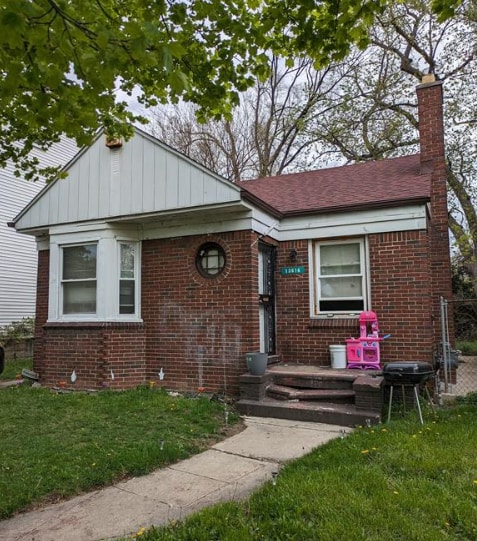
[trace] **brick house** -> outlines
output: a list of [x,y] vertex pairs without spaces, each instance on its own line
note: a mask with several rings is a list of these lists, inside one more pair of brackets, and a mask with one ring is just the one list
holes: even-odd
[[439,298],[451,295],[441,83],[432,80],[417,87],[421,154],[366,163],[260,179],[234,184],[216,175],[138,129],[129,142],[105,142],[103,134],[68,165],[68,178],[51,183],[15,219],[16,230],[36,237],[39,258],[34,368],[46,386],[60,383],[89,388],[127,388],[152,381],[171,389],[215,391],[237,396],[240,376],[246,371],[245,352],[266,351],[272,360],[329,365],[328,347],[358,334],[358,315],[363,309],[377,312],[382,330],[393,335],[382,347],[383,360],[432,360],[440,339]]

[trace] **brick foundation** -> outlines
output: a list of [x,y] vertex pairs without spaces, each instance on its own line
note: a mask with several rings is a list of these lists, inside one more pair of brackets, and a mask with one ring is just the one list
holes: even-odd
[[[37,337],[35,345],[34,370],[40,374],[40,383],[49,386],[60,386],[97,389],[104,388],[132,388],[145,382],[145,345],[143,324],[123,323],[82,324],[78,323],[45,324],[42,330],[41,336]],[[72,383],[70,378],[74,370],[77,382]]]

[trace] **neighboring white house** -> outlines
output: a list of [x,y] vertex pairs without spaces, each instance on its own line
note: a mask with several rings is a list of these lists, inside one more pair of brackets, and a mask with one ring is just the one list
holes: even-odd
[[[37,263],[37,253],[35,239],[26,235],[21,235],[8,225],[15,217],[44,186],[45,182],[31,182],[15,177],[13,165],[9,165],[5,168],[0,170],[0,306],[0,328],[14,321],[18,321],[25,317],[34,316],[35,310]],[[39,150],[34,151],[33,155],[39,158],[42,165],[63,166],[74,156],[78,149],[74,142],[65,139],[60,143],[56,144],[46,153]]]

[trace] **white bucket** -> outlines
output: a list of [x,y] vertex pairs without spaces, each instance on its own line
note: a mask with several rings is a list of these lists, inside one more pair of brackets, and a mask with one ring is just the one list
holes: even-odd
[[347,364],[346,357],[346,345],[330,345],[329,347],[331,359],[331,364],[332,368],[337,369],[342,369],[346,368]]

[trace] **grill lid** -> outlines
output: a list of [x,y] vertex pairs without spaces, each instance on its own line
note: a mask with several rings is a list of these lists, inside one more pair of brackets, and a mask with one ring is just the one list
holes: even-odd
[[386,364],[383,369],[383,376],[388,383],[413,384],[421,383],[431,378],[434,374],[433,366],[429,362],[413,361],[408,362],[391,362]]

